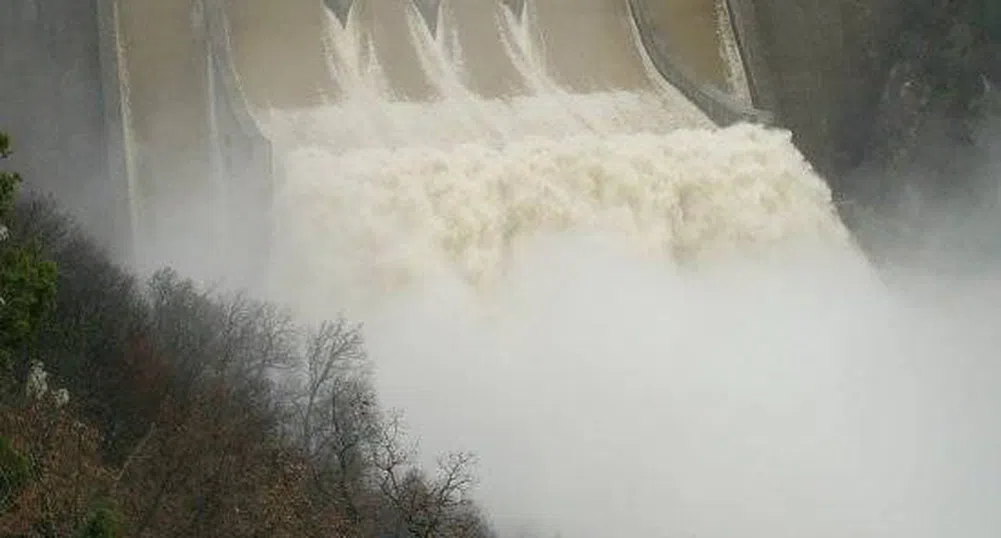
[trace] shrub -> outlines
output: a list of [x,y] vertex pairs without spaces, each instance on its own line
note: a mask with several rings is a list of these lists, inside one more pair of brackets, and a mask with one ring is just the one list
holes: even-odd
[[121,516],[109,503],[105,502],[97,507],[90,516],[85,524],[76,534],[76,538],[116,538],[121,536]]
[[30,463],[28,459],[12,447],[8,439],[0,436],[0,514],[6,511],[7,507],[13,499],[23,488],[27,483],[30,477]]

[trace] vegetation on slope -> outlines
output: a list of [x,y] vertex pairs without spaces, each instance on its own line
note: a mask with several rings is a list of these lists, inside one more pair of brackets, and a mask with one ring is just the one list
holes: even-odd
[[[0,183],[0,211],[6,239],[0,246],[0,353],[4,360],[0,398],[0,535],[104,537],[215,536],[484,537],[492,533],[468,494],[474,484],[471,454],[446,454],[435,473],[418,468],[398,414],[381,410],[374,393],[360,329],[342,320],[307,330],[296,325],[286,311],[243,295],[206,292],[167,269],[142,282],[115,265],[48,200],[14,201],[18,176],[5,172]],[[2,138],[3,155],[7,155],[8,139]]]
[[871,120],[863,163],[842,178],[842,214],[869,250],[950,259],[976,251],[984,252],[1001,248],[985,232],[998,208],[993,206],[999,195],[997,181],[985,176],[984,168],[994,150],[997,135],[990,126],[1001,116],[1001,8],[992,0],[918,0],[907,3],[901,29],[891,46],[892,67],[887,74],[879,105]]

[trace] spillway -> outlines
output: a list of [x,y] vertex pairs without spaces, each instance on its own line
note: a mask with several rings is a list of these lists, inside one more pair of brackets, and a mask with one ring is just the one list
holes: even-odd
[[[725,38],[724,2],[679,2],[674,11],[625,0],[530,0],[519,5],[497,0],[445,0],[418,5],[408,0],[354,0],[335,12],[318,1],[296,0],[281,5],[265,0],[223,0],[227,43],[241,97],[274,147],[282,174],[274,188],[271,286],[275,295],[303,307],[320,296],[362,304],[407,283],[419,282],[433,269],[454,272],[477,287],[502,274],[519,246],[546,234],[582,229],[620,233],[643,250],[677,260],[693,260],[727,251],[746,252],[799,237],[847,243],[847,236],[832,210],[828,189],[796,152],[785,133],[747,125],[722,130],[658,70],[645,47],[633,11],[647,9],[646,19],[683,29],[680,42],[697,51],[692,71],[706,74],[706,84],[743,96],[741,66]],[[692,43],[711,44],[716,52],[707,52]]]

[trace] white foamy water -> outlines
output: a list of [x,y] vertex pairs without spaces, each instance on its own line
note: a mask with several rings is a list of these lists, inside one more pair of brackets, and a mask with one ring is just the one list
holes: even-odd
[[639,252],[665,264],[760,254],[793,244],[820,244],[851,249],[847,234],[831,210],[830,191],[792,147],[788,133],[740,125],[726,130],[679,130],[664,134],[582,134],[560,138],[532,137],[505,145],[461,144],[445,149],[425,147],[356,150],[342,155],[314,147],[297,149],[287,154],[287,183],[279,190],[276,207],[278,233],[277,258],[282,260],[276,282],[301,305],[318,296],[349,300],[354,294],[372,299],[445,271],[472,285],[490,283],[507,270],[520,247],[548,234],[581,231],[616,234]]
[[[470,450],[480,455],[478,497],[504,536],[793,538],[997,536],[1001,430],[993,420],[998,334],[986,321],[999,312],[981,287],[953,294],[948,311],[924,296],[903,301],[871,272],[832,209],[830,191],[791,144],[788,132],[744,125],[719,130],[654,72],[627,17],[627,3],[615,0],[528,0],[520,18],[494,0],[444,1],[436,33],[423,26],[418,11],[403,0],[357,0],[343,25],[332,16],[319,25],[328,70],[302,79],[329,79],[331,99],[305,107],[255,111],[276,146],[282,178],[276,189],[270,292],[312,319],[345,312],[364,322],[384,401],[405,410],[425,457],[447,450]],[[739,64],[725,32],[721,51]],[[267,88],[250,93],[267,96],[293,94]]]

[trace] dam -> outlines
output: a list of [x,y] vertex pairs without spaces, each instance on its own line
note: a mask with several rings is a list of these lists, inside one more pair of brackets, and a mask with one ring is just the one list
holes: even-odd
[[[993,537],[999,527],[996,398],[997,303],[966,308],[990,295],[979,291],[900,299],[875,275],[835,213],[831,190],[793,142],[813,123],[828,133],[840,128],[811,108],[844,100],[822,90],[860,65],[841,53],[847,40],[845,2],[736,0],[13,0],[0,5],[2,65],[22,78],[0,78],[0,128],[24,132],[25,151],[13,165],[44,182],[132,267],[145,272],[168,264],[199,280],[243,288],[279,303],[307,322],[338,318],[362,322],[380,396],[387,409],[401,409],[419,444],[413,448],[430,470],[434,453],[468,449],[478,456],[476,500],[504,538],[633,536],[800,537]],[[770,81],[768,70],[793,65]]]

